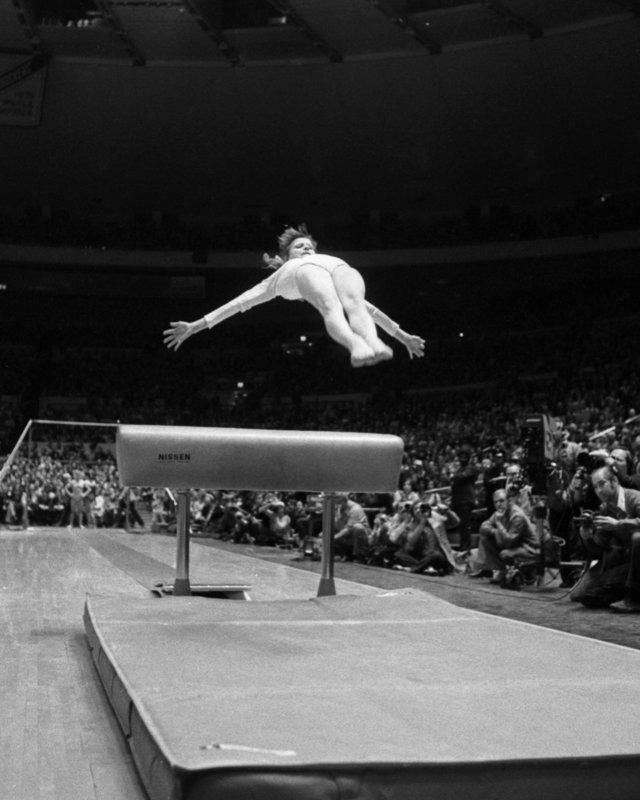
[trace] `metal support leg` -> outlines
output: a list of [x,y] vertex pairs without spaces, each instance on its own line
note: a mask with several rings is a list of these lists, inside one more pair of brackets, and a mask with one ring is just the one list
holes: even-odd
[[174,596],[179,595],[192,595],[189,578],[189,534],[190,498],[190,492],[187,490],[180,490],[178,494],[177,527],[177,547],[176,574],[173,591]]
[[335,494],[331,493],[327,493],[323,496],[322,505],[322,540],[323,544],[321,565],[322,573],[318,589],[317,596],[336,595],[335,584],[333,575],[334,565],[334,545],[333,534],[334,522]]

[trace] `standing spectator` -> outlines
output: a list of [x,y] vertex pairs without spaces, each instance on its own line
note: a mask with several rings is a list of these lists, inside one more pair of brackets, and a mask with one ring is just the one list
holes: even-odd
[[97,487],[93,497],[91,512],[94,523],[97,528],[101,528],[105,527],[104,521],[105,513],[105,502],[104,487]]
[[496,490],[500,488],[504,488],[506,479],[505,460],[505,454],[503,448],[496,448],[492,453],[492,461],[490,466],[485,470],[483,475],[484,497],[485,503],[487,510],[487,516],[491,516],[495,510],[493,502],[493,495]]
[[66,493],[69,499],[70,507],[69,528],[77,527],[73,524],[77,521],[79,528],[83,528],[85,500],[89,493],[90,489],[85,482],[83,473],[76,469],[73,473],[65,488]]
[[96,527],[96,522],[93,515],[93,510],[97,487],[95,480],[85,477],[83,490],[84,494],[83,507],[83,513],[89,527]]
[[475,484],[481,469],[475,464],[471,463],[471,453],[468,447],[462,447],[458,452],[458,466],[451,479],[451,509],[458,517],[460,521],[458,528],[459,534],[459,549],[465,553],[471,550],[471,529],[472,515],[475,504]]
[[144,528],[144,522],[140,515],[136,504],[139,499],[138,495],[133,488],[129,488],[125,487],[120,494],[118,500],[118,527],[126,527],[130,530],[134,529],[137,523],[141,529]]

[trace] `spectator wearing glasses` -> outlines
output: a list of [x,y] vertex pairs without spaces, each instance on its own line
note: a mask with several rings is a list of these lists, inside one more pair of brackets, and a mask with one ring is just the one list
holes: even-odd
[[571,593],[571,599],[589,608],[610,608],[614,611],[625,613],[640,613],[640,491],[622,487],[614,468],[608,465],[596,469],[591,476],[592,485],[601,504],[595,513],[584,512],[581,518],[580,534],[588,556],[596,561],[589,569]]

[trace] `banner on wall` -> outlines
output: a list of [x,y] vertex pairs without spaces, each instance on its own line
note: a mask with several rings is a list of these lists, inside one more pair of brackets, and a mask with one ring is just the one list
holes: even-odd
[[0,54],[0,125],[17,126],[37,126],[40,122],[46,75],[46,61],[40,56]]

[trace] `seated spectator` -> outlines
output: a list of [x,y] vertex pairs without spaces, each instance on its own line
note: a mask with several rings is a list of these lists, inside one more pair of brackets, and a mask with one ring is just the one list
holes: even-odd
[[58,526],[62,524],[64,512],[64,506],[53,483],[44,483],[35,493],[34,523],[49,526]]
[[268,502],[260,508],[260,513],[264,514],[268,520],[269,536],[270,542],[277,546],[290,548],[300,544],[299,538],[293,529],[291,523],[291,518],[286,512],[285,502],[278,498],[269,498]]
[[151,529],[153,533],[162,530],[166,530],[168,523],[168,516],[169,506],[171,502],[168,497],[165,489],[159,488],[153,492],[151,503]]
[[442,504],[432,507],[429,503],[421,502],[414,507],[415,526],[408,532],[404,545],[395,555],[397,565],[410,569],[410,572],[442,575],[462,571],[462,566],[459,565],[447,535],[447,529],[456,528],[459,524],[459,517],[447,506]]
[[[385,553],[389,545],[388,530],[389,532],[389,516],[385,512],[381,511],[375,515],[368,542],[369,546],[369,551],[367,563],[376,566],[385,566]],[[395,553],[395,545],[391,553]]]
[[368,563],[377,566],[393,567],[396,563],[396,554],[402,551],[411,532],[416,524],[413,513],[413,504],[406,502],[391,516],[381,512],[374,518],[374,528],[369,538],[370,548]]
[[480,526],[478,551],[473,561],[473,570],[469,576],[474,578],[483,576],[494,572],[492,583],[502,584],[505,579],[508,567],[535,559],[539,554],[540,548],[539,539],[536,528],[516,502],[515,494],[508,495],[505,489],[495,491],[493,499],[496,509],[493,515]]
[[26,485],[15,485],[10,488],[5,498],[5,523],[11,527],[18,527],[26,529],[29,525],[28,512],[28,499]]
[[334,542],[334,550],[336,557],[351,561],[356,560],[365,562],[369,554],[369,547],[370,528],[367,516],[362,506],[354,501],[348,493],[343,493],[338,496],[338,501],[336,505],[334,522],[335,526],[333,538]]
[[[614,610],[623,611],[627,610],[640,611],[640,590],[638,568],[638,540],[640,536],[640,491],[622,487],[614,470],[610,465],[597,468],[591,475],[592,485],[601,503],[596,513],[583,513],[580,532],[588,557],[595,561],[571,592],[571,600],[590,608],[603,608],[616,605]],[[632,550],[634,560],[632,565]]]
[[411,480],[405,480],[401,488],[397,490],[394,494],[392,506],[394,512],[399,511],[401,507],[408,503],[412,505],[420,499],[419,494],[417,493]]
[[212,493],[204,490],[200,490],[192,495],[191,506],[191,523],[190,525],[192,533],[207,533],[211,531],[213,527],[213,517],[216,507],[214,496]]
[[236,509],[234,516],[234,522],[230,534],[232,541],[239,544],[268,544],[270,541],[266,526],[263,523],[258,516],[247,510],[240,504]]
[[300,543],[306,538],[313,535],[311,523],[311,515],[303,500],[293,495],[287,498],[286,507],[286,513],[290,517],[292,532]]
[[217,536],[223,540],[230,539],[235,530],[237,521],[237,515],[241,505],[241,500],[237,493],[233,492],[224,492],[221,496],[219,503],[219,507],[216,516],[215,528]]
[[625,583],[625,596],[619,601],[614,602],[610,606],[610,610],[620,613],[640,613],[640,531],[635,530],[631,535],[630,546],[630,558],[629,569]]

